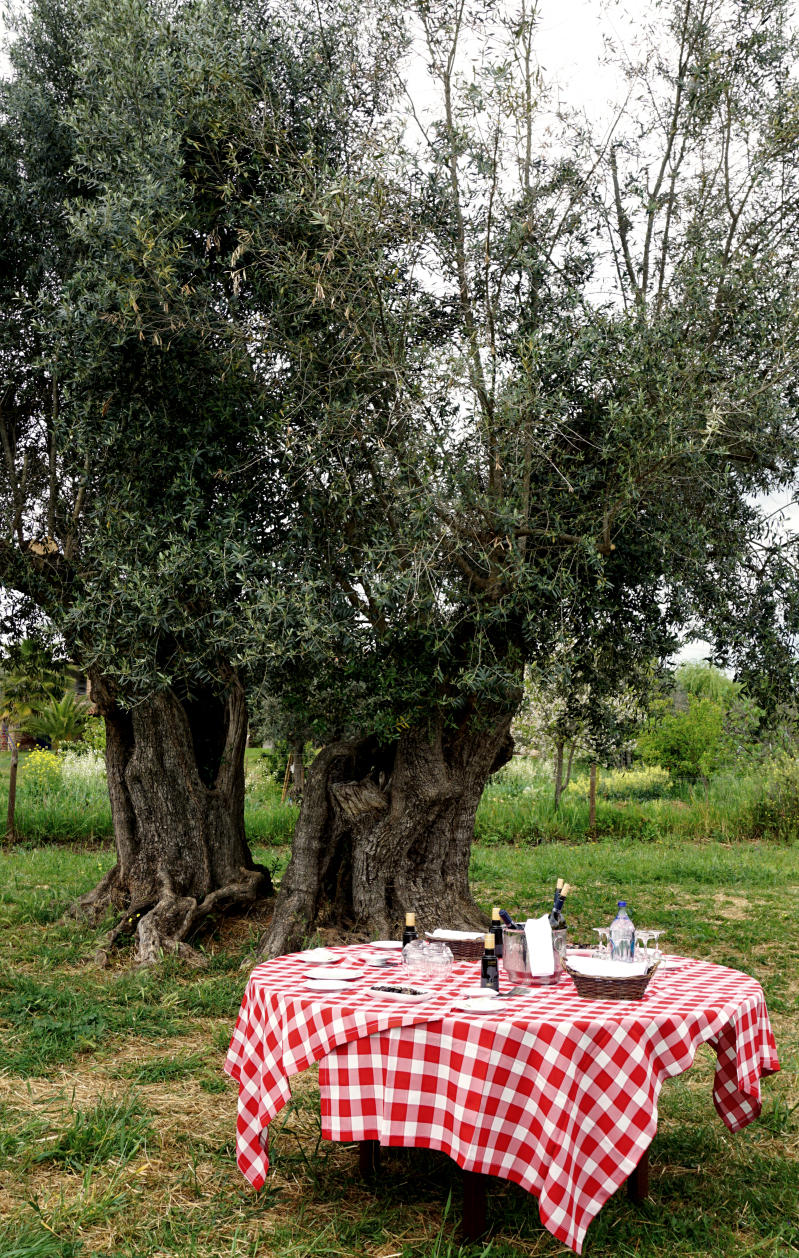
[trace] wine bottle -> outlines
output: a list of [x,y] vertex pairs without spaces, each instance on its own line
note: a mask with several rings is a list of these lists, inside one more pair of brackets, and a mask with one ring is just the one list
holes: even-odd
[[560,894],[564,884],[564,879],[560,877],[557,881],[556,886],[553,902],[553,908],[557,909],[557,906]]
[[509,913],[503,909],[499,909],[499,916],[505,926],[511,929],[519,929],[519,928]]
[[499,974],[498,963],[495,951],[495,942],[493,933],[486,933],[484,937],[484,953],[481,963],[481,987],[490,988],[499,993]]
[[402,942],[403,948],[410,942],[417,938],[417,933],[415,923],[415,913],[406,913],[405,922],[405,928],[403,933]]
[[498,906],[494,906],[492,912],[492,931],[495,942],[495,955],[499,960],[503,955],[503,925],[500,916],[500,910]]
[[559,929],[565,930],[568,926],[562,912],[562,909],[570,890],[570,884],[564,884],[557,897],[549,919],[552,930]]

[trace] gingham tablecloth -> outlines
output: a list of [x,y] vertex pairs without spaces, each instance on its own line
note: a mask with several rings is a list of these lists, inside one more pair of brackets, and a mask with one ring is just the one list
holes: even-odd
[[[430,1003],[410,1006],[377,999],[368,989],[373,983],[397,981],[398,970],[372,970],[348,990],[323,997],[309,992],[301,975],[309,966],[295,953],[256,967],[250,976],[224,1069],[238,1082],[237,1162],[248,1182],[260,1189],[267,1174],[266,1128],[290,1097],[289,1078],[319,1059],[323,1137],[343,1141],[374,1139],[385,1145],[425,1147],[444,1151],[463,1168],[512,1180],[538,1196],[541,1222],[558,1239],[579,1254],[590,1222],[636,1166],[656,1133],[658,1096],[664,1079],[687,1071],[701,1042],[713,1044],[718,1056],[713,1095],[717,1112],[733,1132],[743,1128],[761,1113],[760,1078],[780,1069],[763,991],[755,979],[734,970],[694,961],[658,973],[643,999],[634,1003],[580,1000],[570,979],[501,1004],[496,1014],[464,1014],[451,1010],[458,993],[479,983],[479,963],[459,963],[446,981],[418,983],[436,992]],[[354,963],[369,952],[362,945],[332,950]]]

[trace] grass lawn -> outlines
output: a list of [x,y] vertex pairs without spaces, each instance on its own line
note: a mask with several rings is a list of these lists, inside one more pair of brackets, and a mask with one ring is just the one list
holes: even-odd
[[[56,924],[67,901],[95,881],[113,859],[109,851],[56,847],[20,848],[0,854],[0,1254],[4,1258],[111,1258],[246,1258],[271,1254],[305,1258],[453,1258],[459,1251],[460,1176],[446,1156],[413,1150],[388,1151],[379,1183],[371,1191],[357,1178],[357,1150],[320,1141],[316,1072],[294,1079],[294,1100],[275,1121],[271,1138],[272,1172],[265,1190],[254,1193],[236,1170],[234,1155],[236,1096],[220,1069],[247,975],[238,968],[261,924],[257,919],[223,922],[206,944],[211,966],[198,974],[168,963],[161,971],[133,972],[123,957],[106,971],[86,963],[96,936],[82,928]],[[740,1135],[732,1136],[714,1113],[711,1095],[713,1053],[702,1049],[691,1072],[663,1088],[658,1135],[651,1149],[651,1199],[632,1207],[622,1190],[591,1226],[585,1251],[590,1257],[676,1255],[773,1258],[799,1252],[799,974],[799,846],[692,844],[671,839],[647,844],[609,840],[594,844],[475,848],[472,881],[480,903],[541,912],[559,873],[574,884],[569,916],[575,937],[587,937],[590,926],[609,922],[616,898],[626,895],[637,923],[666,928],[668,949],[747,969],[766,989],[783,1070],[764,1084],[764,1116]],[[514,1186],[493,1180],[489,1194],[490,1252],[498,1258],[566,1253],[539,1224],[536,1201]],[[284,864],[286,850],[269,847],[257,856]],[[478,1258],[484,1245],[462,1250]]]

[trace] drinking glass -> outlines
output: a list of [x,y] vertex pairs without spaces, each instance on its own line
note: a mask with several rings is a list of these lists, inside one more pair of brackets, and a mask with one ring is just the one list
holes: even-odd
[[610,948],[609,939],[609,928],[592,928],[593,932],[599,936],[596,948],[597,953],[601,956],[608,956]]
[[402,951],[403,966],[406,972],[418,976],[427,972],[427,955],[428,945],[426,941],[417,939],[406,944]]
[[454,963],[454,957],[450,948],[443,942],[434,940],[427,943],[425,958],[426,972],[430,978],[446,978],[452,970]]

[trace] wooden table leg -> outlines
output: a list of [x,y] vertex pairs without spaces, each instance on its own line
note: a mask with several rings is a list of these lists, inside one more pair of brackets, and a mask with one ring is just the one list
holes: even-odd
[[486,1192],[487,1174],[463,1170],[463,1231],[464,1239],[468,1242],[478,1241],[486,1232]]
[[640,1202],[647,1198],[649,1193],[649,1155],[647,1149],[642,1156],[637,1166],[627,1180],[627,1194],[630,1201],[636,1203]]
[[360,1140],[359,1145],[359,1170],[364,1179],[368,1181],[373,1180],[379,1170],[380,1162],[380,1142],[376,1140]]

